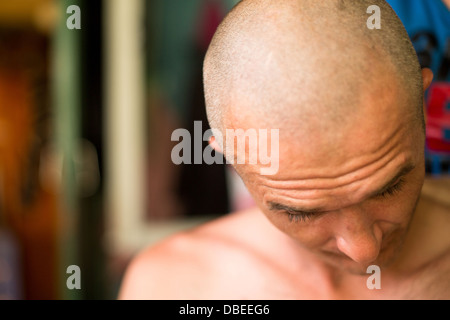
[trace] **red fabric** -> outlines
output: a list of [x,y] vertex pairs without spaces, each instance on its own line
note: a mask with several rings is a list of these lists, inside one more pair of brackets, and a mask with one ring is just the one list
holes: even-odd
[[223,7],[219,1],[212,1],[207,1],[201,13],[199,21],[200,21],[198,31],[198,43],[201,49],[206,51],[212,39],[217,28],[221,22],[224,17],[225,11]]
[[427,111],[427,145],[430,151],[443,152],[450,153],[450,140],[445,140],[444,133],[446,130],[450,131],[450,83],[438,82],[433,84],[429,91],[429,95]]

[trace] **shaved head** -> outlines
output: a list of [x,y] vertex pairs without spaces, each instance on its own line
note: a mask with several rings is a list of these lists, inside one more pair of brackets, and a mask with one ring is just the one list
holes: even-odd
[[[243,0],[231,11],[219,27],[211,43],[204,62],[204,81],[207,112],[210,125],[223,133],[231,129],[279,129],[278,171],[267,176],[258,171],[265,163],[233,164],[259,208],[275,227],[291,237],[306,250],[327,264],[357,274],[365,274],[368,265],[388,266],[398,256],[416,208],[425,176],[423,94],[431,80],[430,69],[421,70],[415,51],[401,22],[392,9],[383,0]],[[369,29],[368,24],[372,5],[379,6],[381,17],[381,29]],[[232,156],[233,141],[226,139],[225,145],[212,141],[212,146],[223,152],[228,161]]]
[[[366,274],[367,266],[373,264],[385,267],[394,262],[400,251],[416,208],[425,176],[423,94],[431,80],[430,69],[421,70],[415,51],[401,22],[389,5],[380,0],[243,0],[231,11],[219,27],[211,43],[204,62],[204,81],[207,112],[211,127],[226,133],[230,129],[279,129],[278,171],[267,176],[258,171],[265,163],[233,164],[259,208],[274,226],[294,239],[296,243],[327,265],[356,274]],[[381,15],[381,29],[370,29],[368,7],[378,5]],[[226,139],[225,145],[212,141],[212,146],[223,152],[228,161],[232,156],[233,141]]]
[[[220,129],[236,127],[237,123],[246,120],[249,127],[276,127],[303,133],[314,127],[324,133],[328,130],[335,134],[337,128],[351,125],[364,110],[363,100],[372,95],[389,95],[393,90],[402,97],[395,108],[406,117],[423,126],[423,95],[421,70],[415,51],[399,18],[384,0],[328,0],[324,1],[310,0],[243,0],[231,11],[219,27],[211,43],[204,62],[204,82],[207,113],[211,127]],[[367,26],[367,7],[377,5],[381,10],[381,29],[370,30]],[[393,106],[380,105],[377,111],[381,117],[389,117]]]

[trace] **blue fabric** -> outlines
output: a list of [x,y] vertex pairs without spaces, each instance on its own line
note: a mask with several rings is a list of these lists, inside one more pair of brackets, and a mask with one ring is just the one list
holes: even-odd
[[443,80],[450,81],[450,73],[448,67],[445,66],[444,59],[445,55],[450,61],[450,11],[442,0],[387,0],[402,21],[409,35],[412,40],[422,66],[432,69],[435,77],[434,80],[443,81]]
[[[434,75],[433,82],[447,83],[450,87],[450,11],[442,0],[387,0],[402,21],[413,43],[422,67],[426,67],[432,70]],[[447,146],[440,150],[431,148],[432,137],[428,136],[428,123],[427,126],[427,140],[425,154],[429,165],[426,172],[435,175],[441,175],[446,173],[445,166],[450,170],[450,127],[443,124],[441,128],[442,132],[441,145]],[[450,102],[447,99],[442,106],[445,115],[449,107]],[[430,95],[431,90],[428,90],[426,97],[428,102],[434,101]],[[434,109],[439,108],[439,106],[433,105]],[[429,114],[428,119],[432,119]],[[444,116],[447,120],[449,116]]]

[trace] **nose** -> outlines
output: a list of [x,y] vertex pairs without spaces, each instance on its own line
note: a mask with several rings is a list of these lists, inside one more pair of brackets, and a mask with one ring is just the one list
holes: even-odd
[[347,208],[339,213],[338,227],[335,236],[338,249],[354,261],[363,264],[368,264],[373,261],[378,257],[380,250],[382,238],[382,231],[367,214],[360,208]]

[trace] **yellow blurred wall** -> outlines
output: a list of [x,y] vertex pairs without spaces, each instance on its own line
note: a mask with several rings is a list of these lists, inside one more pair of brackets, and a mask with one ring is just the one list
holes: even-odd
[[6,0],[0,1],[0,26],[19,27],[36,27],[40,29],[48,29],[54,25],[57,14],[57,1],[53,0]]

